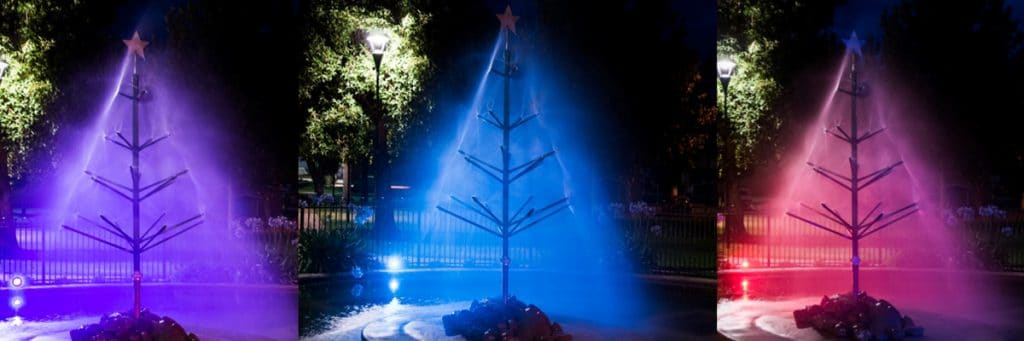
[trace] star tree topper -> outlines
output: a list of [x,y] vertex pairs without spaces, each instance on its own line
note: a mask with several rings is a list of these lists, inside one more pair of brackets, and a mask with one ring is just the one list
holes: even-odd
[[508,4],[503,14],[496,14],[496,15],[500,22],[501,29],[508,28],[514,35],[516,32],[515,23],[519,18],[519,16],[513,16],[511,8]]
[[123,40],[124,44],[128,47],[129,52],[133,52],[137,55],[143,59],[145,59],[144,52],[144,48],[150,43],[147,41],[141,40],[138,32],[136,30],[131,40]]
[[856,54],[857,56],[862,57],[861,45],[863,41],[858,38],[856,33],[857,32],[853,31],[849,39],[844,39],[843,41],[846,46],[847,50],[848,50]]

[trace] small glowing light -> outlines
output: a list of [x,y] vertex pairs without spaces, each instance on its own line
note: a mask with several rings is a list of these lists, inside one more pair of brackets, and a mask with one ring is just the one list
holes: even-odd
[[17,275],[11,279],[10,284],[11,287],[16,289],[24,287],[24,286],[26,282],[24,278],[24,277]]
[[355,284],[350,290],[350,294],[354,297],[360,297],[362,294],[364,289],[362,285],[360,284]]
[[389,256],[386,261],[386,266],[387,270],[398,270],[402,268],[403,266],[402,260],[400,256],[394,255],[393,256]]
[[21,308],[24,304],[24,299],[20,296],[14,296],[10,298],[9,304],[12,309],[17,310]]
[[411,187],[407,185],[392,185],[389,187],[393,190],[407,190],[411,189]]
[[744,268],[749,268],[750,265],[748,260],[747,259],[743,259],[741,262],[741,267]]
[[748,291],[749,287],[749,282],[747,279],[743,279],[741,282],[742,289],[745,295]]
[[393,294],[394,293],[397,292],[397,291],[399,287],[399,283],[397,279],[393,278],[389,281],[389,288]]
[[351,270],[351,274],[354,278],[359,279],[363,277],[364,276],[364,272],[361,267],[357,266],[353,266]]
[[726,80],[730,79],[733,75],[736,65],[736,63],[731,60],[727,59],[722,59],[717,62],[717,68],[718,74],[721,79]]
[[384,52],[388,44],[389,39],[386,35],[379,33],[371,33],[366,38],[370,48],[372,54],[377,55],[383,55]]

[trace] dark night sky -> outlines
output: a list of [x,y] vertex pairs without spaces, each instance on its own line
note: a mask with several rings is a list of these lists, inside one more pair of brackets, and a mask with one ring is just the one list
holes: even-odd
[[717,23],[716,18],[716,1],[712,0],[701,0],[699,1],[677,1],[673,3],[673,7],[677,12],[681,13],[683,18],[686,32],[688,32],[687,39],[688,45],[696,50],[703,60],[715,60],[714,55],[716,52],[715,40],[716,36],[715,32]]
[[[848,36],[851,30],[856,30],[859,36],[863,38],[880,35],[881,31],[880,22],[880,17],[882,13],[886,8],[899,3],[899,0],[850,0],[845,5],[837,7],[834,17],[834,32],[840,37],[844,37]],[[1018,20],[1024,16],[1024,0],[1006,0],[1005,3],[1010,6]]]
[[[702,59],[713,60],[716,50],[715,45],[716,15],[715,17],[716,0],[689,0],[685,1],[672,1],[671,6],[672,10],[679,14],[681,19],[678,25],[684,25],[687,36],[687,45],[696,50]],[[507,4],[511,4],[514,13],[518,15],[524,13],[532,13],[536,11],[536,1],[487,0],[488,6],[496,13],[501,12]],[[671,28],[666,28],[664,32],[668,32]],[[633,0],[634,3],[641,0]]]

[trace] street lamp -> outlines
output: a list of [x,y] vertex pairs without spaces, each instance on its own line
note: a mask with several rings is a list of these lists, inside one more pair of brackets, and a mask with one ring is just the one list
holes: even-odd
[[0,59],[0,80],[1,82],[6,70],[9,66],[9,64],[4,60]]
[[390,39],[387,35],[380,33],[371,33],[366,37],[369,47],[370,51],[374,57],[375,67],[379,79],[379,70],[381,61],[384,53],[388,45]]
[[727,91],[729,81],[732,76],[736,66],[735,62],[729,59],[722,59],[717,62],[717,69],[719,77]]
[[375,95],[379,105],[381,104],[379,87],[380,83],[380,67],[383,56],[388,46],[389,40],[390,40],[388,36],[382,33],[376,32],[368,34],[366,38],[370,51],[374,57],[376,79],[375,86]]
[[717,62],[717,70],[719,78],[723,86],[724,97],[723,106],[723,116],[727,117],[728,113],[727,111],[728,107],[729,93],[729,82],[732,77],[736,67],[736,63],[730,59],[726,58],[727,59],[722,59]]
[[[733,148],[729,147],[729,140],[731,137],[731,126],[728,121],[728,108],[729,82],[732,77],[736,67],[736,63],[729,58],[719,59],[716,66],[719,78],[722,84],[724,95],[722,115],[719,121],[719,132],[722,136],[723,145],[725,148],[725,167],[727,176],[732,175],[732,163],[734,160],[734,152]],[[724,205],[727,214],[731,214],[731,208],[730,188],[725,189],[723,197],[725,198]],[[726,181],[732,181],[731,178],[726,177]],[[725,226],[729,228],[728,218]]]
[[374,146],[375,154],[375,162],[377,170],[377,191],[376,195],[379,200],[377,204],[377,217],[387,217],[384,219],[376,219],[378,227],[382,225],[389,225],[390,217],[390,211],[387,207],[386,201],[388,196],[386,192],[390,188],[386,182],[387,177],[383,175],[387,170],[386,166],[387,152],[386,148],[387,138],[387,127],[385,123],[386,116],[384,112],[384,106],[380,94],[380,67],[383,56],[389,44],[390,39],[386,34],[379,32],[370,32],[366,37],[369,49],[374,58],[376,78],[375,89],[375,94],[377,105],[375,116],[376,133]]

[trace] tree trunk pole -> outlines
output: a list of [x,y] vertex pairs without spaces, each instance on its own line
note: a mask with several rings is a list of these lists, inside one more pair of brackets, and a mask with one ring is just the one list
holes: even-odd
[[502,227],[502,293],[503,301],[506,305],[509,300],[509,269],[511,260],[509,256],[510,220],[509,214],[510,158],[510,93],[512,65],[510,45],[511,33],[509,30],[505,30],[504,55],[505,62],[504,71],[505,74],[503,86],[503,126],[502,130],[503,134],[502,157],[503,166],[502,179]]
[[140,181],[141,176],[140,171],[139,152],[140,154],[139,133],[139,122],[138,122],[140,94],[139,74],[137,68],[137,62],[138,56],[133,56],[132,93],[132,143],[131,147],[132,155],[132,214],[133,218],[132,225],[133,241],[132,245],[133,263],[134,314],[135,318],[139,318],[141,309],[141,281],[142,277],[140,256],[142,251],[140,241],[140,204],[141,200]]
[[852,269],[853,293],[855,301],[859,293],[859,267],[860,263],[859,250],[860,228],[858,207],[859,209],[859,189],[858,172],[859,168],[858,159],[858,133],[857,110],[857,99],[860,93],[856,67],[856,56],[853,57],[851,64],[851,78],[852,82],[851,110],[850,114],[851,122],[851,153],[850,157],[851,177],[851,219],[850,223],[853,227],[851,232],[852,248],[852,256],[851,261]]

